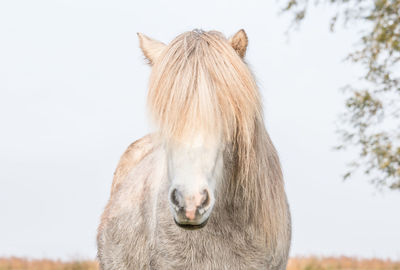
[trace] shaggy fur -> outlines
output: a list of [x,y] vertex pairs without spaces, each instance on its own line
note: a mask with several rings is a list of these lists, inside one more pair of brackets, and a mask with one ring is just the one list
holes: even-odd
[[[291,233],[290,216],[278,156],[264,126],[259,92],[253,77],[242,58],[246,53],[247,37],[242,29],[228,41],[219,32],[195,30],[180,35],[167,46],[146,37],[140,37],[142,49],[153,67],[150,81],[148,103],[150,111],[159,128],[156,134],[146,136],[132,144],[122,157],[115,174],[110,198],[102,217],[98,232],[98,256],[102,270],[160,269],[286,269]],[[217,183],[214,208],[208,223],[204,228],[194,231],[187,231],[175,225],[168,207],[168,183],[166,163],[166,147],[172,147],[174,141],[185,142],[199,134],[211,140],[217,136],[223,147],[224,163],[223,180]],[[145,43],[156,45],[148,50]]]

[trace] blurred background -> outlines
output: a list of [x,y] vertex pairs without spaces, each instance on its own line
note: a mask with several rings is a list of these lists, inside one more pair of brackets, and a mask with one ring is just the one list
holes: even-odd
[[[95,235],[100,216],[109,196],[113,172],[122,153],[130,143],[151,131],[146,109],[147,84],[150,72],[139,49],[136,33],[140,32],[166,43],[182,32],[197,28],[220,31],[228,37],[243,27],[250,39],[246,59],[258,82],[263,98],[266,126],[280,154],[293,221],[293,236],[291,256],[345,256],[400,260],[400,194],[398,190],[400,154],[396,139],[398,118],[388,113],[399,109],[394,101],[400,91],[396,78],[399,70],[395,66],[399,48],[398,1],[358,1],[366,5],[351,4],[344,7],[339,0],[320,4],[291,1],[240,1],[236,0],[204,1],[121,1],[14,0],[0,3],[0,257],[16,256],[29,258],[70,259],[94,259],[96,254]],[[353,9],[353,18],[338,17],[334,31],[330,31],[334,17],[347,9]],[[365,49],[372,49],[347,60],[347,55]],[[384,21],[386,6],[391,17]],[[378,12],[373,19],[366,16],[374,11]],[[357,165],[359,169],[353,172],[349,164]],[[389,115],[394,117],[381,124]],[[345,149],[335,150],[338,145]]]

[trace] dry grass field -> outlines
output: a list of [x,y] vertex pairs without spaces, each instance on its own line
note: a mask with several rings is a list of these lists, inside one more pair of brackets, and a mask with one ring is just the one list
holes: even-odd
[[45,259],[35,260],[30,260],[22,258],[11,257],[9,258],[0,258],[0,270],[97,270],[99,265],[94,261],[77,261],[65,262],[57,260],[49,260]]
[[359,259],[348,257],[326,257],[322,258],[316,257],[301,257],[291,258],[288,264],[287,270],[352,270],[400,270],[400,261],[395,262],[395,261],[376,259]]
[[[315,257],[298,257],[290,259],[287,270],[365,270],[400,270],[400,262],[390,261],[391,260],[369,259],[358,259],[347,257],[327,257],[323,258]],[[77,261],[65,262],[61,261],[44,259],[40,260],[31,260],[20,258],[10,257],[12,258],[0,258],[0,270],[98,270],[98,264],[94,261]]]

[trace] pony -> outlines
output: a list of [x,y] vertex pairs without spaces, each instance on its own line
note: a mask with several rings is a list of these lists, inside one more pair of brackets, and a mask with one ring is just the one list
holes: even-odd
[[102,270],[160,269],[254,269],[285,270],[287,262],[291,238],[291,219],[278,155],[265,128],[260,94],[254,78],[244,59],[248,43],[246,32],[242,29],[228,39],[216,31],[193,30],[179,35],[168,45],[138,33],[141,48],[152,69],[149,82],[148,107],[156,131],[132,143],[122,156],[115,172],[109,200],[102,215],[97,237],[99,265]]

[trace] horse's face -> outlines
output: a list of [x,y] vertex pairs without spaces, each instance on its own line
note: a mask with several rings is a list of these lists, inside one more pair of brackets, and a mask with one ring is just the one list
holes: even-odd
[[215,200],[214,193],[216,181],[222,177],[222,171],[223,165],[221,147],[217,144],[205,144],[200,141],[188,144],[178,143],[171,145],[167,147],[168,176],[170,185],[168,196],[170,206],[176,224],[181,227],[187,229],[197,229],[205,226],[212,211]]
[[[168,200],[175,221],[178,226],[189,229],[201,228],[205,225],[212,211],[215,200],[214,194],[216,184],[223,176],[223,144],[217,138],[222,139],[222,134],[232,134],[231,130],[224,130],[228,126],[220,124],[235,123],[237,119],[233,116],[227,116],[220,111],[222,106],[219,102],[220,97],[214,90],[220,85],[214,85],[213,77],[219,77],[219,75],[208,76],[210,66],[216,66],[210,56],[204,53],[208,50],[211,43],[219,42],[218,49],[213,48],[215,55],[223,52],[229,56],[232,61],[236,60],[233,50],[243,59],[247,46],[247,36],[243,29],[224,42],[222,36],[215,34],[207,34],[209,41],[201,39],[203,48],[196,52],[190,51],[193,46],[188,46],[186,37],[177,37],[177,41],[168,46],[139,33],[140,47],[151,65],[156,67],[154,77],[150,81],[149,104],[152,108],[154,118],[160,126],[162,135],[166,141],[167,166],[169,183]],[[188,66],[189,56],[204,57],[210,64],[206,65],[203,61],[189,62],[197,68]],[[193,40],[200,42],[200,35],[205,35],[201,30],[192,31],[193,39],[189,43],[194,44]],[[237,105],[237,99],[224,104],[230,108],[229,113],[234,112]],[[189,143],[186,139],[196,132],[209,135],[204,137],[200,135],[191,137]],[[185,110],[189,115],[184,122],[185,117],[181,115]],[[232,85],[244,86],[242,80]],[[220,65],[224,66],[228,62],[220,60]],[[170,140],[185,140],[185,142],[171,142]],[[249,96],[245,94],[241,99],[248,100]],[[205,66],[199,69],[200,62]],[[200,119],[200,124],[195,120]],[[187,124],[186,128],[180,127]],[[239,62],[238,66],[244,63]],[[229,49],[229,45],[234,49]],[[172,61],[170,66],[168,61]],[[232,66],[232,70],[237,70]],[[187,92],[188,88],[192,91]],[[191,132],[187,131],[192,128]]]

